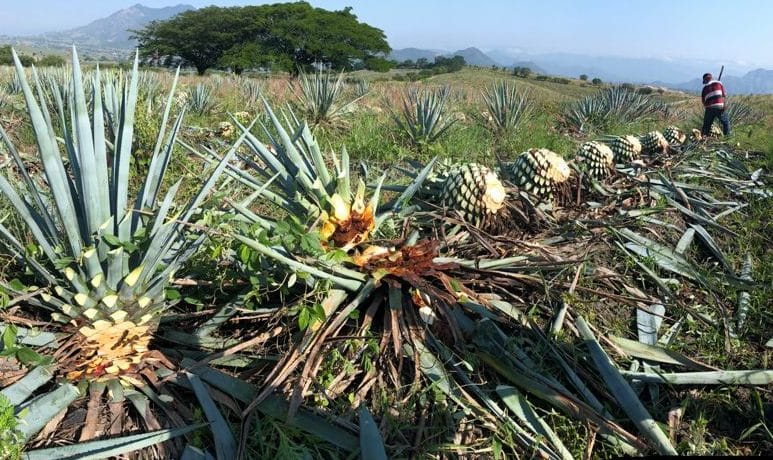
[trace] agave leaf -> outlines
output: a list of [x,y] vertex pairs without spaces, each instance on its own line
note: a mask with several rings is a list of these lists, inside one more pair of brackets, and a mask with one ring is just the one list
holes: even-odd
[[108,187],[107,180],[103,183],[97,182],[100,177],[107,178],[107,164],[97,164],[93,136],[83,86],[82,76],[77,52],[73,44],[72,53],[73,91],[72,95],[73,103],[71,107],[74,113],[73,123],[77,141],[78,172],[80,177],[75,177],[79,182],[82,196],[81,203],[87,203],[82,211],[88,230],[88,236],[83,240],[90,245],[90,234],[98,229],[101,223],[105,221],[109,215],[109,203],[102,200],[107,197],[104,192]]
[[763,386],[773,384],[773,370],[761,369],[756,370],[720,371],[692,372],[676,373],[659,373],[633,372],[621,371],[621,374],[628,379],[651,383],[662,383],[676,385],[752,385]]
[[383,441],[377,425],[367,408],[363,403],[358,408],[360,429],[360,449],[362,458],[377,460],[385,460],[389,457],[387,457]]
[[261,244],[257,241],[237,234],[234,238],[261,253],[276,260],[291,269],[308,273],[318,278],[330,280],[335,284],[348,290],[354,291],[360,288],[366,279],[366,275],[361,275],[360,279],[345,278],[333,275],[317,268],[302,263],[281,254],[277,251]]
[[52,367],[48,366],[37,366],[20,379],[13,384],[3,389],[0,393],[7,398],[12,405],[16,406],[21,404],[26,400],[39,388],[53,378]]
[[654,346],[657,342],[658,331],[662,323],[663,317],[665,313],[665,307],[661,304],[653,304],[649,306],[649,311],[645,310],[641,308],[637,308],[636,314],[637,318],[637,330],[639,342],[645,344]]
[[210,454],[190,445],[187,445],[182,454],[179,460],[215,460],[215,458]]
[[738,234],[719,224],[712,220],[712,219],[701,216],[678,203],[670,198],[666,197],[666,201],[672,206],[684,214],[689,218],[694,220],[701,224],[707,225],[717,229],[727,234],[737,238]]
[[20,421],[18,428],[24,441],[28,440],[37,433],[55,416],[62,410],[68,407],[80,394],[79,389],[70,384],[66,383],[61,385],[54,390],[32,401],[25,406],[26,414]]
[[211,425],[217,458],[225,460],[235,458],[237,449],[237,443],[225,419],[218,409],[200,378],[194,374],[186,373],[186,376],[205,414]]
[[81,237],[79,233],[80,227],[75,206],[70,191],[73,186],[65,170],[58,147],[50,133],[53,129],[44,116],[26,80],[23,69],[16,53],[12,49],[12,53],[18,76],[21,82],[25,100],[40,154],[42,160],[47,181],[53,195],[55,204],[66,234],[71,254],[78,255],[82,252]]
[[495,389],[505,404],[533,433],[546,439],[557,449],[563,459],[573,459],[572,455],[557,435],[544,420],[535,411],[531,405],[515,387],[500,385]]
[[698,224],[691,224],[690,227],[695,230],[698,235],[703,241],[717,260],[721,263],[729,275],[735,275],[734,270],[721,251],[714,240],[706,230],[704,227]]
[[695,228],[688,228],[684,233],[678,242],[675,248],[674,252],[678,254],[683,255],[689,247],[693,240],[695,235]]
[[[48,347],[50,348],[58,346],[58,338],[56,334],[50,332],[33,330],[21,327],[17,327],[16,332],[16,339],[20,344],[41,347]],[[3,323],[0,323],[0,335],[1,337],[6,327]]]
[[677,455],[676,451],[666,436],[636,396],[630,385],[626,382],[597,341],[584,319],[580,316],[576,321],[577,328],[590,351],[591,355],[605,382],[610,389],[612,394],[643,435],[653,443],[661,455]]
[[[175,74],[169,94],[168,94],[158,136],[145,182],[143,184],[142,190],[138,197],[137,209],[141,209],[152,208],[157,198],[161,184],[161,179],[167,167],[173,146],[173,142],[167,142],[164,154],[160,155],[163,146],[168,120],[174,100],[174,94],[179,78],[180,68],[178,67]],[[168,139],[175,139],[184,111],[183,107],[173,128],[173,132]]]
[[[289,423],[330,443],[349,452],[355,451],[358,447],[358,439],[348,431],[320,416],[301,408]],[[248,404],[254,400],[258,393],[258,389],[247,383],[217,370],[207,367],[197,367],[190,370],[200,376],[202,380],[232,396],[243,403]],[[256,406],[258,411],[279,420],[287,421],[287,416],[289,408],[289,403],[277,395],[272,394]],[[189,359],[183,359],[182,365],[188,367],[196,363]]]
[[682,316],[662,335],[660,339],[658,339],[658,344],[665,347],[673,343],[682,326],[686,320],[686,316]]
[[7,150],[11,155],[18,170],[22,175],[27,190],[30,191],[31,198],[43,221],[48,237],[53,238],[58,234],[52,218],[49,212],[50,207],[46,201],[44,196],[37,192],[37,187],[30,176],[18,152],[5,131],[0,124],[0,135]]
[[124,213],[128,211],[128,200],[129,172],[134,125],[135,111],[138,92],[138,73],[139,51],[136,51],[135,58],[128,90],[128,94],[124,91],[125,104],[121,105],[120,119],[118,123],[118,129],[116,133],[115,150],[113,161],[112,180],[111,210],[114,221],[113,234],[119,237],[120,241],[130,241],[130,222],[123,218]]
[[94,460],[117,456],[122,456],[130,452],[148,447],[191,432],[206,425],[204,424],[198,424],[185,427],[159,430],[146,433],[137,434],[121,437],[44,449],[29,451],[23,454],[22,460],[76,459],[81,460]]
[[[747,290],[743,290],[738,293],[736,316],[736,324],[735,331],[738,332],[743,328],[748,311],[750,307],[750,295]],[[752,271],[752,262],[751,255],[747,253],[744,260],[741,271],[741,279],[749,282],[753,282]]]
[[627,353],[638,358],[669,364],[674,364],[696,369],[705,370],[710,368],[691,359],[675,351],[666,349],[656,345],[650,345],[627,339],[610,335],[609,339],[622,350]]

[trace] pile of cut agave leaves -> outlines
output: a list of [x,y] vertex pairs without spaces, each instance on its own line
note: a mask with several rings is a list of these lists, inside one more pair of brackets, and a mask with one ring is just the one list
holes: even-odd
[[[493,437],[512,440],[501,455],[530,453],[549,458],[572,458],[572,454],[544,415],[546,408],[589,428],[609,451],[622,454],[676,454],[674,426],[665,433],[646,407],[660,389],[681,385],[768,385],[773,375],[769,370],[719,370],[669,349],[686,321],[674,312],[690,312],[706,326],[742,337],[754,272],[749,259],[738,272],[711,235],[735,233],[720,223],[725,216],[742,211],[749,199],[770,199],[759,171],[751,173],[733,151],[701,143],[676,144],[635,164],[618,164],[608,177],[597,180],[575,169],[573,187],[552,206],[541,206],[538,198],[511,185],[497,225],[482,230],[456,214],[425,202],[424,182],[433,172],[435,160],[413,171],[409,185],[391,187],[363,172],[355,182],[347,153],[323,154],[308,126],[290,112],[277,114],[267,105],[263,139],[234,119],[243,134],[224,154],[176,139],[185,110],[180,108],[173,120],[174,84],[167,100],[157,144],[138,193],[130,197],[130,160],[138,78],[137,60],[130,75],[109,78],[96,71],[84,78],[74,49],[71,81],[45,86],[35,69],[28,76],[16,62],[45,177],[33,176],[4,130],[0,134],[15,166],[0,173],[0,188],[28,232],[17,236],[0,220],[0,243],[37,281],[35,287],[0,281],[6,300],[0,318],[2,345],[0,393],[13,406],[18,424],[13,436],[27,449],[22,458],[246,458],[250,426],[256,416],[278,418],[332,444],[344,455],[387,459],[384,438],[369,409],[389,410],[369,403],[387,392],[397,402],[431,389],[436,395],[432,408],[419,408],[421,419],[453,413],[450,437],[458,454],[471,454]],[[233,262],[248,278],[263,270],[284,283],[285,299],[320,298],[319,309],[301,329],[286,304],[247,312],[240,294],[208,318],[187,313],[166,291],[180,281],[186,264],[207,239],[225,237],[235,242]],[[606,335],[577,312],[576,303],[589,296],[636,317],[638,341]],[[183,178],[169,186],[163,180],[175,148],[181,147],[208,167],[205,179],[185,204],[174,201]],[[318,244],[283,245],[277,234],[288,220],[302,225]],[[717,289],[729,283],[741,288],[738,305],[718,306]],[[614,260],[630,262],[642,281],[637,283],[613,266]],[[691,255],[696,244],[706,248],[721,270]],[[268,204],[284,211],[283,220],[258,212]],[[208,446],[192,445],[203,429],[215,441]],[[314,403],[321,399],[350,409],[336,412]],[[730,198],[715,199],[708,184],[724,188]],[[698,301],[721,309],[725,318],[695,306]],[[412,434],[418,447],[426,435],[420,422]],[[216,189],[233,191],[228,199],[212,200]],[[606,351],[631,364],[625,370]],[[278,356],[270,365],[254,356]],[[228,336],[237,321],[241,337]],[[344,359],[331,366],[329,358],[336,353]],[[318,379],[322,367],[333,378]]]

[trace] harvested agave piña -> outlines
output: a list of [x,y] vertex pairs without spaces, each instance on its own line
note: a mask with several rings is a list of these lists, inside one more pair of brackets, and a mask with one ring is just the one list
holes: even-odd
[[687,138],[686,134],[681,129],[674,125],[664,128],[663,135],[667,142],[672,146],[680,146],[684,144]]
[[552,199],[553,193],[557,186],[566,182],[571,174],[571,170],[567,162],[557,154],[547,149],[538,149],[534,148],[520,154],[514,162],[503,165],[503,169],[506,170],[513,183],[524,190],[542,198]]
[[642,153],[666,153],[670,144],[660,131],[655,130],[638,137],[642,147]]
[[625,136],[609,136],[602,138],[602,141],[609,146],[613,153],[615,163],[629,163],[638,158],[642,152],[642,146],[638,138],[634,136],[627,135]]
[[577,153],[578,164],[592,177],[598,179],[609,177],[614,168],[614,155],[610,147],[603,143],[595,141],[588,141],[581,145]]

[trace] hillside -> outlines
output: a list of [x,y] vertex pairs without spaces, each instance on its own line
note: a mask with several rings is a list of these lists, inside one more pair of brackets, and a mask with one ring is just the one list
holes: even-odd
[[[729,75],[721,78],[730,94],[773,94],[773,70],[757,69],[747,73],[741,77]],[[686,82],[675,85],[664,85],[677,89],[693,92],[700,92],[702,85],[702,81],[699,77]]]
[[86,25],[65,31],[52,32],[34,36],[16,37],[0,36],[0,42],[10,43],[16,46],[46,52],[69,49],[73,44],[77,45],[80,52],[93,57],[101,56],[122,59],[126,58],[127,51],[136,46],[136,41],[130,39],[130,30],[139,29],[152,21],[168,19],[178,14],[195,8],[191,5],[181,4],[174,6],[158,8],[147,7],[140,4],[136,4],[130,7],[120,10],[106,17],[93,21]]
[[443,50],[434,50],[414,48],[407,48],[394,50],[388,55],[388,59],[400,62],[408,60],[415,61],[419,59],[425,59],[430,62],[434,61],[435,57],[440,56],[450,57],[457,56],[463,57],[468,65],[483,67],[489,67],[498,65],[498,62],[493,59],[477,48],[473,47],[451,52]]
[[138,29],[155,20],[165,20],[185,11],[194,9],[192,5],[180,4],[175,6],[158,8],[147,7],[140,4],[136,4],[128,8],[116,12],[107,17],[96,20],[84,26],[66,31],[45,34],[40,38],[52,42],[62,42],[66,44],[78,43],[93,46],[101,46],[109,48],[121,48],[130,49],[136,46],[136,41],[130,39],[130,30]]

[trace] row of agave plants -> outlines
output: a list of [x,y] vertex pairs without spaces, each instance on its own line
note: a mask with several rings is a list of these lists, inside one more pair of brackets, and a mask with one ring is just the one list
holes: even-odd
[[[255,415],[287,419],[347,453],[359,450],[363,458],[386,458],[385,445],[367,404],[381,391],[394,392],[399,398],[432,389],[455,419],[472,421],[486,435],[513,440],[503,455],[531,452],[550,458],[571,458],[573,454],[539,411],[540,404],[554,408],[572,420],[590,424],[613,453],[677,452],[636,394],[639,387],[661,383],[770,383],[770,371],[724,372],[659,348],[657,334],[671,287],[650,270],[657,294],[638,291],[610,268],[603,273],[605,283],[619,282],[628,293],[609,297],[635,304],[638,323],[652,326],[640,344],[618,341],[615,345],[643,362],[645,372],[621,373],[598,342],[604,338],[565,301],[554,308],[541,304],[538,308],[551,318],[547,332],[520,309],[544,287],[543,276],[555,277],[580,263],[573,283],[557,283],[561,291],[574,292],[583,266],[575,247],[559,237],[548,251],[515,237],[546,228],[559,229],[556,216],[540,202],[554,198],[561,206],[591,207],[591,198],[613,204],[641,199],[641,187],[670,201],[700,240],[717,247],[705,227],[721,227],[715,220],[690,210],[700,206],[725,215],[735,208],[726,201],[708,200],[705,189],[671,181],[651,167],[672,151],[688,157],[693,146],[676,127],[642,136],[604,138],[585,144],[569,164],[553,152],[537,148],[496,166],[432,162],[404,167],[405,184],[385,184],[386,174],[374,179],[364,167],[357,178],[346,151],[324,154],[306,122],[265,105],[266,124],[244,126],[234,117],[241,134],[223,153],[177,140],[185,110],[173,115],[175,82],[165,104],[157,142],[138,190],[132,194],[131,160],[134,117],[140,86],[136,59],[131,77],[107,86],[97,70],[87,92],[74,49],[71,86],[55,86],[53,108],[35,71],[30,85],[18,61],[15,65],[36,140],[44,178],[32,174],[4,130],[0,132],[18,175],[0,174],[0,189],[27,229],[21,236],[0,222],[0,245],[38,281],[34,287],[0,282],[8,300],[1,324],[5,357],[0,393],[15,408],[18,442],[34,447],[24,458],[100,458],[136,452],[141,458],[234,458],[248,455],[245,439]],[[169,294],[177,275],[211,237],[232,240],[236,248],[225,256],[247,277],[282,280],[283,306],[246,312],[244,295],[227,302],[210,318],[175,321],[180,300]],[[710,292],[713,286],[684,255],[629,229],[613,224],[607,231],[629,257],[654,257],[660,267]],[[169,185],[163,180],[178,146],[208,166],[203,179],[185,203],[176,202],[183,178]],[[740,193],[767,193],[728,152],[716,153]],[[358,422],[308,409],[310,395],[356,407]],[[249,349],[269,350],[280,357],[272,365],[250,368],[236,357]],[[581,337],[589,353],[581,358],[557,339],[565,326]],[[227,337],[241,314],[253,318],[248,340]],[[297,323],[283,320],[293,303],[303,304],[311,295],[320,299],[312,308],[301,307]],[[335,352],[343,357],[323,386],[317,376]],[[212,447],[192,446],[192,432],[211,429]],[[689,362],[688,368],[721,373],[668,373],[658,369]],[[85,405],[85,417],[76,429],[66,428],[75,408]],[[631,164],[642,151],[651,154],[649,163]],[[628,219],[653,216],[628,208]],[[367,366],[363,358],[373,345],[378,349]],[[234,435],[234,421],[241,421],[241,436]],[[253,379],[233,377],[233,367]],[[256,126],[264,132],[264,141],[252,133]],[[708,173],[707,180],[728,181]]]

